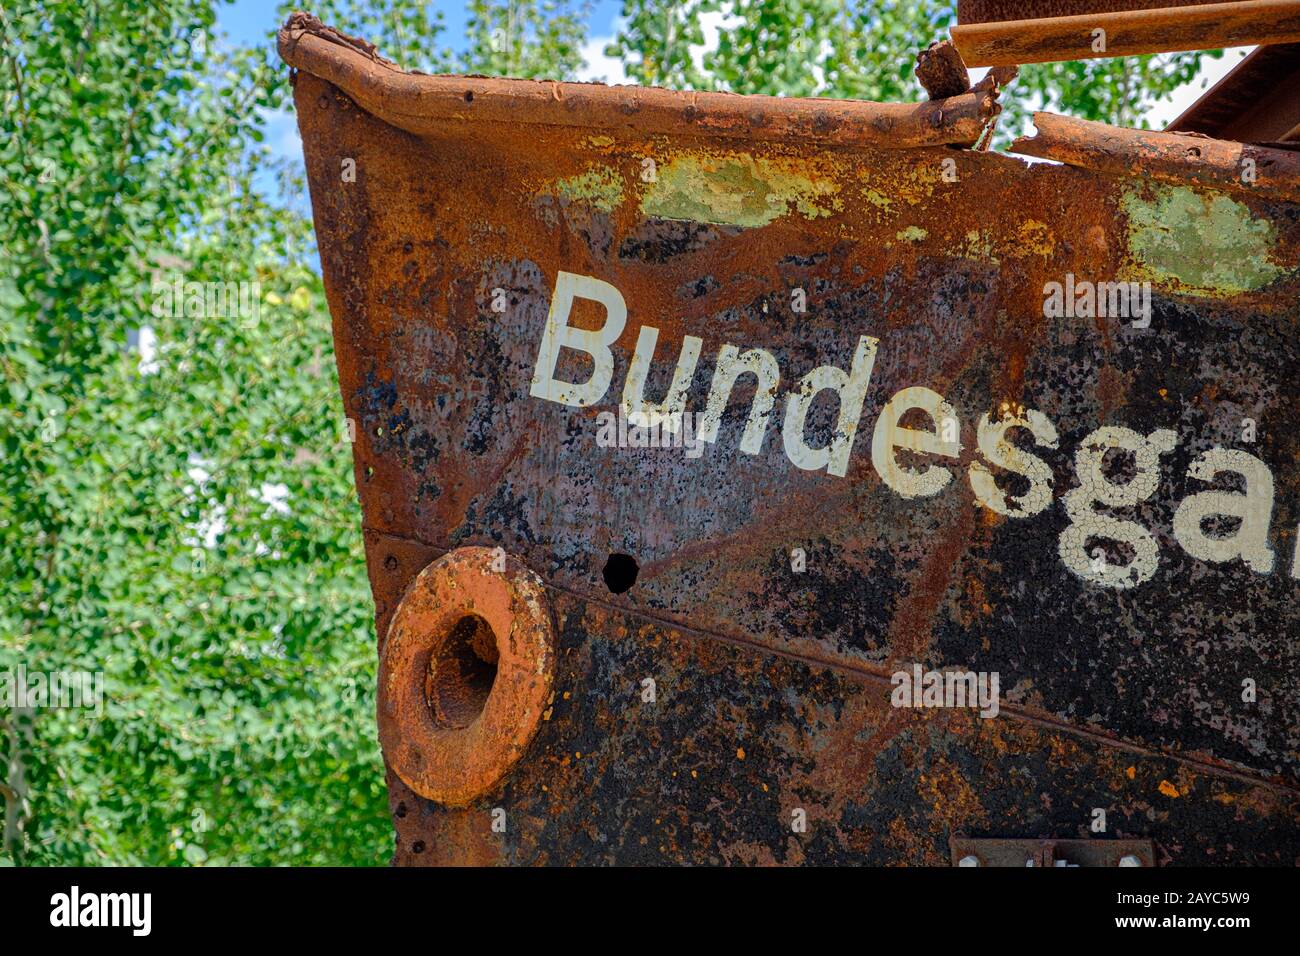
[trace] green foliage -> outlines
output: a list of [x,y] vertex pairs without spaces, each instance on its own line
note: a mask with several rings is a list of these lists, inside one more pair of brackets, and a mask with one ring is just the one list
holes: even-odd
[[928,0],[896,0],[884,3],[848,3],[837,0],[733,0],[724,6],[729,16],[728,27],[721,32],[717,50],[704,59],[716,87],[732,91],[803,96],[823,96],[891,101],[916,98],[920,89],[913,76],[916,52],[931,40],[945,34],[951,18],[946,5]]
[[[457,72],[521,78],[571,79],[583,65],[581,49],[586,36],[586,22],[590,9],[590,0],[574,5],[564,0],[467,0],[466,48],[459,53],[440,45],[445,28],[441,11],[428,9],[428,4],[409,0],[326,0],[311,7],[311,12],[328,25],[374,44],[382,55],[405,69],[431,73]],[[280,6],[280,22],[302,4],[290,0]]]
[[456,56],[449,47],[440,45],[445,30],[442,13],[425,3],[408,0],[322,0],[305,7],[302,3],[289,0],[280,4],[277,23],[283,23],[291,12],[300,9],[307,9],[324,23],[346,34],[363,39],[375,45],[382,56],[406,69],[429,73],[445,73],[457,70]]
[[460,62],[463,72],[522,78],[553,79],[571,79],[583,65],[581,48],[586,36],[586,21],[590,8],[588,1],[575,8],[563,0],[541,0],[537,2],[478,0],[469,0],[470,17],[468,27],[469,49]]
[[[99,672],[106,692],[102,717],[71,709],[7,710],[0,719],[0,777],[5,783],[4,859],[19,863],[380,863],[391,838],[384,805],[382,768],[373,731],[373,636],[348,446],[339,442],[341,416],[321,280],[308,268],[309,223],[264,201],[252,183],[267,167],[259,111],[282,103],[285,71],[264,50],[223,52],[213,35],[213,7],[191,0],[140,14],[130,4],[26,3],[4,9],[0,133],[0,516],[0,672]],[[258,306],[239,315],[174,315],[159,306],[161,290],[179,274],[188,282],[261,283]],[[127,345],[129,334],[148,324],[160,344],[153,373]],[[286,485],[285,507],[263,491]]]
[[[0,673],[102,672],[106,694],[102,716],[71,709],[0,709],[0,787],[5,813],[0,863],[381,863],[392,844],[373,717],[374,634],[357,507],[333,361],[330,328],[298,162],[276,162],[263,144],[268,115],[287,108],[287,72],[272,52],[270,35],[292,7],[284,3],[262,46],[238,49],[217,41],[212,2],[181,0],[142,12],[126,1],[21,0],[0,8],[0,575]],[[636,81],[683,88],[906,101],[922,95],[912,75],[914,54],[951,24],[952,5],[934,2],[836,3],[829,0],[624,0],[624,28],[609,48]],[[470,0],[467,45],[458,53],[444,43],[442,15],[410,0],[325,0],[314,12],[410,69],[565,78],[579,70],[588,8],[554,0]],[[1029,67],[1004,98],[1014,127],[1026,102],[1093,119],[1133,123],[1160,97],[1196,73],[1200,53]],[[257,283],[257,308],[229,315],[167,302],[178,278],[184,283]],[[147,364],[129,344],[144,326],[157,337],[157,354]],[[705,51],[706,23],[723,23],[716,49]]]
[[999,123],[1007,130],[1016,133],[1024,131],[1028,112],[1033,109],[1050,109],[1080,118],[1139,128],[1148,128],[1145,116],[1150,109],[1180,86],[1194,79],[1206,57],[1220,58],[1223,50],[1028,65],[1023,68],[1003,99],[1004,114]]
[[[875,3],[826,0],[624,0],[624,27],[606,52],[629,60],[628,73],[640,82],[666,86],[774,95],[819,96],[895,101],[923,95],[913,76],[916,52],[945,33],[953,18],[951,5],[930,0],[893,0]],[[704,17],[710,16],[718,30],[716,49],[705,51]]]
[[705,72],[696,67],[690,47],[702,47],[705,42],[700,15],[718,11],[718,0],[623,0],[622,15],[626,24],[605,50],[605,55],[622,59],[628,76],[639,84],[677,89],[712,89]]

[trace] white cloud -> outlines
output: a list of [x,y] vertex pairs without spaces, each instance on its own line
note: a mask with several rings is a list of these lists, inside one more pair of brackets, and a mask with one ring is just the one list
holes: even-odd
[[266,143],[272,155],[278,158],[287,158],[300,161],[303,155],[302,143],[295,115],[287,110],[261,110],[266,136]]
[[606,55],[603,49],[614,39],[611,35],[590,38],[583,46],[581,51],[584,62],[583,68],[577,71],[577,79],[581,81],[593,81],[611,84],[625,84],[630,82],[620,60]]

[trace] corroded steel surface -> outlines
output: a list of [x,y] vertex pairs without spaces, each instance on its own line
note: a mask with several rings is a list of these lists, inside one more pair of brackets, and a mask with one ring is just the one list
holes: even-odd
[[[300,71],[295,87],[346,412],[357,423],[354,453],[381,644],[408,585],[429,562],[462,546],[498,547],[544,580],[556,640],[553,686],[532,743],[500,783],[458,810],[419,796],[389,770],[398,863],[948,863],[950,837],[1088,838],[1095,808],[1106,809],[1108,837],[1153,838],[1160,863],[1294,864],[1300,856],[1296,744],[1300,722],[1295,553],[1300,435],[1296,434],[1300,215],[1295,198],[1128,172],[1046,164],[940,146],[904,149],[691,127],[688,115],[639,131],[614,94],[591,87],[582,121],[564,125],[425,116],[414,133],[357,106],[365,83],[342,51],[331,81]],[[599,415],[619,409],[642,328],[659,330],[644,394],[657,402],[673,391],[674,363],[698,339],[699,360],[681,384],[687,411],[702,412],[725,346],[770,353],[780,377],[753,451],[740,449],[759,387],[742,376],[698,457],[681,448],[606,447]],[[895,676],[916,666],[1000,674],[1001,711],[891,706]],[[575,288],[608,300],[572,299],[571,333],[609,326],[610,286],[627,309],[625,328],[608,344],[609,382],[590,405],[564,404],[602,365],[575,349],[560,349],[550,384],[539,364],[545,339]],[[1149,321],[1048,310],[1046,289],[1073,280],[1150,282]],[[1251,469],[1249,530],[1265,525],[1266,546],[1204,544],[1232,537],[1231,518],[1188,519],[1184,504],[1210,489],[1245,500],[1242,474],[1207,472],[1230,451],[1247,455],[1269,474]],[[922,387],[941,397],[956,430],[951,442],[893,400]],[[800,379],[822,365],[813,382],[865,383],[858,420],[842,420],[832,391],[801,400]],[[641,568],[630,591],[612,594],[601,574],[611,553],[632,554]],[[1042,461],[1037,483],[996,466],[1017,448]],[[787,100],[779,108],[792,129],[811,121],[820,105]],[[1001,445],[979,428],[1020,421]],[[799,442],[785,427],[799,408]]]
[[1171,132],[1194,132],[1219,138],[1247,142],[1300,142],[1300,43],[1259,46],[1165,128]]
[[958,21],[962,23],[971,23],[1071,16],[1085,14],[1130,11],[1180,6],[1201,6],[1216,3],[1222,0],[957,0]]
[[1300,195],[1300,153],[1267,147],[1176,133],[1135,131],[1041,112],[1034,114],[1037,136],[1018,139],[1011,148],[1018,153],[1078,164],[1115,175],[1151,177],[1176,186],[1200,186],[1240,197],[1264,197],[1286,202]]
[[968,66],[985,66],[1033,63],[1290,42],[1300,41],[1300,4],[1294,0],[1236,0],[1232,2],[1204,3],[1120,4],[1083,2],[1067,4],[1076,9],[1057,15],[1035,9],[1022,19],[962,18],[952,29],[952,40]]

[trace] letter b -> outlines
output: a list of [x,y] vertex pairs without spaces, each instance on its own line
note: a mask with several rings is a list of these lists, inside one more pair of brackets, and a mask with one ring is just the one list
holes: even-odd
[[[540,345],[530,389],[531,396],[575,407],[590,406],[600,401],[609,387],[613,373],[613,358],[610,346],[622,333],[626,323],[627,309],[621,293],[612,285],[594,278],[560,271],[557,276],[556,287]],[[581,384],[555,380],[554,375],[561,347],[585,352],[593,358],[594,368],[590,378]],[[568,324],[575,297],[601,303],[606,309],[606,321],[599,330],[591,331],[572,327]]]

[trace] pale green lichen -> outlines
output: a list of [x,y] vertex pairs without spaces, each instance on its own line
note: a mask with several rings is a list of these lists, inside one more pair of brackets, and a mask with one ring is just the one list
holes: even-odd
[[552,185],[553,189],[543,190],[545,194],[555,195],[573,202],[584,203],[602,212],[610,213],[623,201],[623,181],[617,172],[607,167],[591,167],[584,173],[555,181]]
[[1127,278],[1145,280],[1181,291],[1214,296],[1228,296],[1259,289],[1286,272],[1271,259],[1276,242],[1274,227],[1268,220],[1255,218],[1246,205],[1223,194],[1197,191],[1189,187],[1142,184],[1131,187],[1124,193],[1122,204],[1128,220],[1128,245],[1133,260]]
[[987,260],[996,264],[1000,262],[1000,257],[996,254],[994,244],[990,236],[980,230],[976,229],[965,232],[964,242],[959,248],[963,255],[972,258]]
[[722,156],[688,154],[677,157],[661,167],[642,200],[642,212],[648,216],[749,227],[762,226],[789,212],[792,206],[800,214],[810,219],[830,215],[839,204],[834,196],[839,186],[828,178],[819,178],[804,164],[793,160],[764,158],[738,153]]
[[880,192],[874,189],[868,189],[863,193],[867,201],[878,208],[886,210],[892,205],[892,200]]

